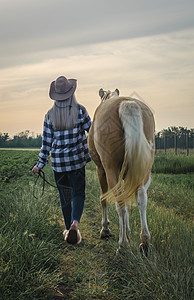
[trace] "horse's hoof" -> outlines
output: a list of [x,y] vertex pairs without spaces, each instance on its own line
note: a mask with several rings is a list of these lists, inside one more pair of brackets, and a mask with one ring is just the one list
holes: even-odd
[[100,236],[102,239],[111,237],[112,235],[111,231],[108,229],[104,230],[106,229],[102,229],[100,233]]
[[146,255],[144,256],[148,257],[149,244],[147,243],[141,243],[139,247],[140,249],[140,253],[143,255],[141,256]]
[[125,257],[125,254],[128,252],[126,250],[128,249],[126,248],[130,246],[128,244],[127,247],[122,246],[124,245],[119,245],[119,247],[116,251],[116,257],[122,258],[120,257]]
[[119,247],[116,251],[116,257],[120,257],[119,256],[121,252],[120,248]]

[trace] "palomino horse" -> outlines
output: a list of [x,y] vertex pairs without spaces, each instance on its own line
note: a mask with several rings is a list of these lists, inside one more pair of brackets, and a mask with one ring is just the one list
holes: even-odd
[[136,195],[138,206],[140,211],[141,223],[141,241],[140,250],[147,254],[150,235],[147,224],[146,214],[147,198],[147,190],[151,181],[151,169],[154,159],[154,138],[155,124],[153,114],[147,105],[139,100],[128,97],[119,97],[119,91],[116,89],[113,93],[109,91],[104,91],[100,89],[99,94],[102,100],[101,104],[97,107],[89,134],[88,142],[90,155],[97,166],[97,171],[101,189],[101,202],[103,211],[101,236],[102,238],[112,236],[108,226],[109,225],[107,201],[110,200],[115,200],[117,210],[119,217],[120,228],[119,245],[124,247],[128,244],[130,235],[129,220],[129,201],[132,194]]

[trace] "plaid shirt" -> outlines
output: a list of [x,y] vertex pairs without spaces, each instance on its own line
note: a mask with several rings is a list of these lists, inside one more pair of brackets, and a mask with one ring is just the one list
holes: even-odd
[[51,155],[52,169],[57,172],[62,172],[71,171],[82,168],[88,162],[91,160],[88,150],[87,139],[84,131],[89,131],[91,124],[91,120],[86,110],[83,106],[79,105],[78,118],[75,125],[73,129],[69,130],[55,130],[50,120],[46,116],[44,121],[43,136],[41,151],[39,155],[39,159],[36,167],[43,168],[48,162],[48,156],[51,150]]

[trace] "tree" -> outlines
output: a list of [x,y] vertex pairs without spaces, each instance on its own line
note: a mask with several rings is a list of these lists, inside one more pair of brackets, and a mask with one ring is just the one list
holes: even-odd
[[36,138],[34,134],[34,133],[31,135],[29,130],[25,130],[16,135],[11,139],[9,139],[9,135],[6,133],[2,134],[1,132],[0,135],[0,147],[19,147],[17,148],[24,147],[37,147],[37,148],[41,147],[42,141],[42,136],[38,134],[37,134]]
[[2,133],[4,134],[0,133],[0,144],[1,148],[3,146],[5,146],[6,141],[9,140],[9,136],[8,133]]
[[156,148],[159,149],[175,148],[176,147],[184,149],[189,148],[187,147],[193,148],[194,129],[187,129],[187,127],[178,126],[180,127],[178,127],[172,126],[165,129],[164,129],[156,134]]

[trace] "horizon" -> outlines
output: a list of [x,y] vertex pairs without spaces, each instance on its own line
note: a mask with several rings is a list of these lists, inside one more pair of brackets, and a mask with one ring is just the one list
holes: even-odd
[[[36,138],[41,135],[42,137],[42,133],[41,132],[39,133],[34,132],[29,130],[30,129],[25,129],[19,132],[17,132],[11,135],[12,134],[9,134],[10,133],[6,131],[4,132],[0,132],[0,134],[8,134],[9,137],[9,139],[13,139],[15,135],[16,136],[17,136],[22,133],[28,132],[28,137]],[[164,128],[159,131],[155,131],[155,135],[156,135],[164,130],[166,130],[174,128],[180,129],[178,128],[183,128],[190,131],[194,130],[194,126],[193,128],[189,128],[184,126],[175,126],[171,125],[173,126],[169,126],[166,128]]]

